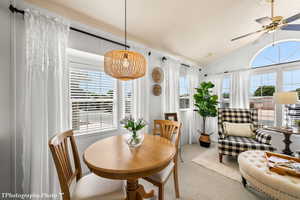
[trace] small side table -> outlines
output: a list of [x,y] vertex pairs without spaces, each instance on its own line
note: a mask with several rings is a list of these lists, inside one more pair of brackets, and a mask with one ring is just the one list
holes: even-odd
[[283,154],[289,155],[292,156],[293,154],[293,153],[290,149],[290,145],[292,142],[290,139],[291,135],[294,134],[300,134],[300,133],[295,133],[291,130],[293,129],[289,129],[281,127],[266,127],[268,128],[263,128],[270,131],[272,131],[282,133],[284,135],[284,139],[283,141],[285,144],[285,149],[283,150]]

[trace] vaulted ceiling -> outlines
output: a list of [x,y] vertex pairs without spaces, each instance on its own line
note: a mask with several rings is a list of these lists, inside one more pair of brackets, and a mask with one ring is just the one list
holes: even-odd
[[[141,41],[151,47],[188,58],[199,63],[207,63],[253,41],[258,36],[254,36],[233,42],[229,41],[234,37],[260,29],[262,27],[254,21],[257,18],[270,15],[270,4],[265,0],[127,0],[128,4],[128,31],[133,40]],[[48,1],[83,14],[119,31],[120,35],[124,27],[124,0],[48,0]],[[275,10],[275,14],[287,17],[300,12],[300,0],[275,0],[276,5]],[[35,0],[28,0],[33,2]]]

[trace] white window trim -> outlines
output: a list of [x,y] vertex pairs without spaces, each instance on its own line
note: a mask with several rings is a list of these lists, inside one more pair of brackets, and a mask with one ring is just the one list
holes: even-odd
[[[276,83],[275,92],[282,92],[283,90],[283,73],[286,71],[288,71],[300,69],[300,61],[295,61],[295,62],[279,64],[275,65],[271,67],[267,67],[261,66],[263,67],[257,67],[251,70],[250,76],[268,73],[276,73]],[[281,105],[275,104],[275,126],[281,126],[282,118],[283,113]],[[249,99],[254,98],[262,98],[260,97],[251,97],[250,90],[249,91]],[[253,61],[249,62],[252,63]],[[252,57],[255,58],[255,57],[256,56]]]
[[[103,63],[104,65],[104,56],[100,55],[97,55],[82,51],[69,48],[67,49],[68,59],[68,66],[70,66],[70,63],[75,63],[86,64],[90,69],[93,68],[102,69],[104,68]],[[120,86],[119,82],[116,78],[115,83],[116,88],[115,89],[116,95],[114,95],[113,103],[114,105],[115,111],[113,114],[113,120],[114,127],[86,133],[76,133],[75,136],[86,136],[99,134],[104,135],[110,134],[112,131],[116,131],[120,129],[120,124],[119,126],[118,120],[120,115],[119,110],[120,110],[119,106],[118,99],[120,99],[120,93],[119,95]],[[69,110],[70,127],[72,127],[72,102],[70,97]],[[71,96],[71,92],[69,89],[69,96]]]
[[[253,97],[250,91],[251,83],[251,77],[257,75],[272,73],[275,73],[275,92],[279,91],[278,90],[278,74],[279,74],[277,70],[279,69],[275,68],[272,67],[271,69],[269,68],[265,69],[261,68],[262,69],[257,68],[252,71],[252,73],[250,73],[250,86],[248,91],[249,93],[249,104],[251,100],[252,99],[259,100],[264,98],[267,97],[273,97],[271,96]],[[280,116],[278,112],[278,106],[279,105],[275,104],[274,113],[275,113],[274,120],[274,126],[277,126],[279,121],[280,121],[278,116]]]
[[[286,39],[280,40],[273,42],[270,44],[269,44],[262,48],[254,54],[250,61],[250,68],[252,68],[252,65],[256,57],[262,52],[271,46],[275,44],[275,45],[279,43],[286,42],[300,42],[300,39],[295,38],[293,39]],[[299,63],[300,61],[298,60],[295,61],[283,63],[273,64],[276,65],[280,66],[283,65],[288,64]],[[268,66],[261,66],[257,67],[254,68],[261,68],[266,67]]]

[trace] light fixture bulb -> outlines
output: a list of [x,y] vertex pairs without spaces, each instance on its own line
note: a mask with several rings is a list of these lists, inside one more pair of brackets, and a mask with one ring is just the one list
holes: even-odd
[[128,68],[130,64],[128,58],[126,57],[124,57],[122,63],[123,67]]

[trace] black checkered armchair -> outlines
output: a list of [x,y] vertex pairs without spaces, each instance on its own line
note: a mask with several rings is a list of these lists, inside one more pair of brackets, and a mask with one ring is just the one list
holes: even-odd
[[[240,153],[249,150],[256,150],[273,151],[276,149],[271,146],[271,135],[264,130],[258,127],[258,109],[247,109],[225,108],[220,108],[218,111],[218,132],[219,136],[218,143],[219,157],[219,161],[222,162],[223,155],[237,156]],[[223,122],[238,123],[252,123],[254,127],[255,131],[255,138],[244,137],[236,136],[226,136],[224,133]]]

